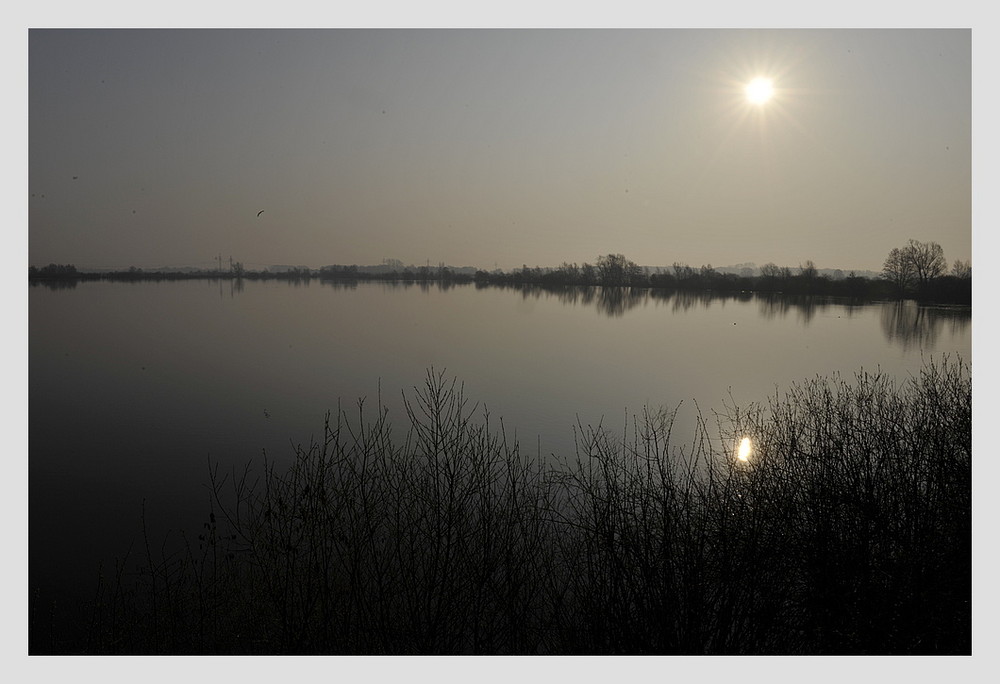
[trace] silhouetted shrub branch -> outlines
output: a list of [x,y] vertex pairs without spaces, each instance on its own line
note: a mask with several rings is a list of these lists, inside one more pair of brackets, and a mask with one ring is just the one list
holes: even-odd
[[[626,420],[619,434],[602,426],[576,426],[576,454],[543,462],[525,456],[486,409],[468,405],[462,386],[433,369],[405,403],[407,431],[396,437],[381,401],[328,415],[321,441],[295,448],[295,463],[282,471],[271,461],[224,476],[211,467],[212,512],[196,540],[187,538],[182,553],[144,543],[146,560],[138,576],[119,570],[99,587],[87,651],[98,653],[642,653],[687,654],[969,653],[971,649],[971,374],[968,364],[943,357],[900,385],[881,374],[861,372],[852,380],[814,377],[761,404],[727,407],[711,423],[700,415],[689,443],[670,444],[677,411],[645,411]],[[747,462],[736,457],[736,445],[745,436],[754,446]]]

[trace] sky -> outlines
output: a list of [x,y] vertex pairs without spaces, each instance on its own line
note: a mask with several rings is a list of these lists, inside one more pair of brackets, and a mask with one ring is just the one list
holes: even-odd
[[[602,254],[619,253],[643,265],[768,263],[796,266],[812,259],[819,268],[879,270],[888,251],[913,239],[941,243],[948,261],[971,259],[971,33],[968,29],[884,30],[361,30],[35,30],[28,32],[29,264],[70,263],[86,268],[210,266],[219,255],[256,269],[269,265],[377,264],[386,259],[491,269],[593,262]],[[764,104],[749,103],[744,88],[757,75],[772,79],[775,95]]]

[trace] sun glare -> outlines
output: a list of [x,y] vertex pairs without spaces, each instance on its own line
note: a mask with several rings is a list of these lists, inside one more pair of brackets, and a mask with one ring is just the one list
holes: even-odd
[[759,77],[754,79],[746,86],[745,90],[747,98],[751,103],[761,105],[768,101],[774,95],[774,89],[772,80],[764,77]]
[[737,456],[739,460],[744,462],[748,461],[752,450],[750,437],[744,437],[740,443],[737,452]]

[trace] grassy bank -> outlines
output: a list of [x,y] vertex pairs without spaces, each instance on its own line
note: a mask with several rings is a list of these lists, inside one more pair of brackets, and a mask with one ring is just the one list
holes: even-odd
[[[214,653],[427,654],[431,653],[892,654],[971,652],[971,373],[967,364],[943,358],[901,385],[871,373],[806,381],[760,405],[731,407],[711,420],[700,419],[693,440],[672,444],[673,413],[648,411],[634,417],[623,434],[579,426],[576,454],[540,461],[521,452],[496,419],[467,402],[461,385],[435,371],[406,398],[405,430],[394,429],[380,400],[329,416],[322,441],[298,449],[288,470],[264,461],[237,473],[210,473],[215,502],[201,530],[190,532],[180,553],[143,539],[131,557],[101,579],[86,641],[73,649],[94,653]],[[736,457],[736,443],[749,436],[753,449],[745,462]],[[141,556],[142,571],[127,572]]]

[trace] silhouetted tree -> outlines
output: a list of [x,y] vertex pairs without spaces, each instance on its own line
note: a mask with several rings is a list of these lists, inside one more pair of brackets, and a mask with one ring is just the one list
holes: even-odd
[[29,270],[29,276],[47,278],[71,278],[79,275],[76,268],[73,264],[59,264],[51,263],[39,269]]
[[909,243],[904,252],[913,269],[919,291],[923,292],[934,278],[944,275],[947,263],[943,254],[943,250],[940,245],[934,242],[923,243],[910,238]]
[[902,298],[914,279],[913,267],[903,249],[892,248],[883,265],[882,278],[889,282],[893,287],[897,297]]
[[613,254],[605,256],[599,256],[597,262],[600,285],[605,286],[622,286],[631,285],[642,272],[641,268],[633,262],[627,259],[621,254]]
[[563,273],[567,282],[575,282],[579,280],[580,274],[580,270],[575,262],[571,264],[564,262],[563,263],[559,270]]
[[686,264],[682,264],[678,262],[674,262],[672,266],[674,272],[674,276],[677,282],[678,287],[683,288],[689,287],[696,276],[695,270]]
[[968,260],[963,261],[961,260],[955,260],[952,271],[952,275],[958,278],[965,279],[971,278],[972,272],[971,262]]
[[781,269],[777,265],[772,262],[769,262],[760,267],[760,275],[765,278],[777,279],[781,273]]
[[884,262],[882,277],[892,284],[898,297],[903,297],[909,287],[915,286],[917,296],[923,298],[933,296],[930,287],[934,280],[945,274],[947,265],[941,246],[934,242],[921,242],[911,238],[905,247],[892,249]]
[[781,274],[781,270],[774,262],[769,262],[760,267],[761,285],[761,289],[765,291],[773,291],[777,286],[777,282]]

